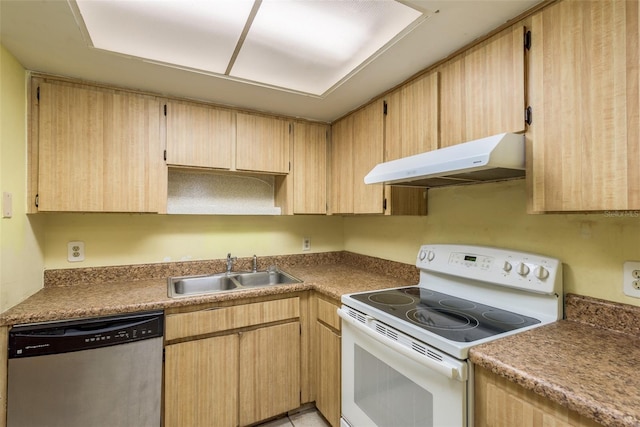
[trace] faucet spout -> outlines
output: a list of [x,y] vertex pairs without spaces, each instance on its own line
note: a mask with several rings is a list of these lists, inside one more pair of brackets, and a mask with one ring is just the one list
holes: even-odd
[[257,272],[257,257],[254,253],[253,258],[253,266],[252,270],[254,273]]
[[226,265],[226,271],[227,273],[231,273],[233,267],[233,263],[237,260],[237,257],[232,257],[230,253],[227,254]]

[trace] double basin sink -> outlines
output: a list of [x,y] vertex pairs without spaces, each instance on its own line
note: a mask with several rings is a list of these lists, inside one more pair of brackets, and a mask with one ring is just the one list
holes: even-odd
[[265,271],[220,273],[216,274],[195,276],[169,277],[168,282],[168,295],[172,298],[176,298],[224,292],[229,292],[238,291],[268,286],[288,284],[303,283],[301,280],[281,270],[277,270]]

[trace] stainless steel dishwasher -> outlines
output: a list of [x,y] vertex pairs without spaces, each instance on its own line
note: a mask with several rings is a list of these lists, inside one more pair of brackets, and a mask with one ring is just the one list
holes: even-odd
[[9,334],[7,425],[13,427],[59,426],[159,427],[161,423],[161,398],[164,318],[162,312],[143,313],[58,322],[22,325],[12,328]]

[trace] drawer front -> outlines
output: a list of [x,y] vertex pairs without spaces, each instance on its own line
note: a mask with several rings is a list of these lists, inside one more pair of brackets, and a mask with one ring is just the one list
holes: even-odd
[[338,306],[334,304],[319,298],[317,298],[317,312],[318,320],[339,331],[340,331],[341,327],[340,319],[337,313]]
[[165,337],[167,341],[175,339],[212,333],[284,320],[297,318],[300,316],[299,297],[290,298],[256,303],[209,309],[195,312],[170,315],[166,316]]

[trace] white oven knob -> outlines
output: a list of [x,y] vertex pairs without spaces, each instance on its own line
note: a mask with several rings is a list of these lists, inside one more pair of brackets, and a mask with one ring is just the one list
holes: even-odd
[[507,261],[505,261],[503,266],[503,270],[506,272],[510,272],[512,269],[512,265]]
[[432,250],[424,251],[426,250],[421,250],[419,253],[419,257],[420,261],[424,261],[425,259],[430,262],[431,261],[435,258],[435,252],[431,251]]
[[549,271],[543,267],[541,266],[537,266],[534,270],[534,276],[539,279],[543,280],[549,277]]
[[517,267],[517,269],[516,270],[519,275],[523,276],[527,276],[530,271],[529,267],[525,264],[524,263],[520,263]]

